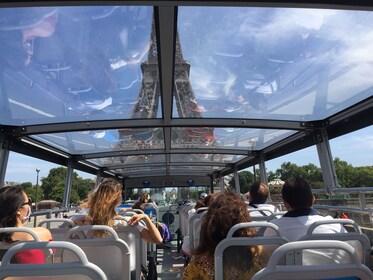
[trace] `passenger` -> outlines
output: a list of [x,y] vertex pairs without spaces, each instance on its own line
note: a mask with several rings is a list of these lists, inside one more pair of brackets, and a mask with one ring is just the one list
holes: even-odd
[[[78,225],[85,225],[89,224],[96,225],[106,225],[114,228],[122,226],[132,225],[139,229],[141,238],[149,242],[158,244],[162,242],[162,238],[158,230],[147,215],[143,214],[136,214],[130,217],[124,217],[117,214],[115,209],[122,203],[122,186],[118,181],[108,178],[102,181],[100,185],[90,198],[88,204],[89,210],[87,216],[81,217],[72,221]],[[139,222],[144,221],[146,225],[145,226]],[[98,237],[102,236],[102,233],[98,233]]]
[[133,204],[132,209],[139,209],[143,211],[145,210],[147,204],[151,199],[149,194],[147,193],[143,193],[139,196],[138,201],[137,201]]
[[[24,227],[24,223],[28,222],[31,214],[31,208],[30,201],[26,194],[20,186],[12,186],[10,187],[4,187],[0,189],[0,227],[17,227],[21,228]],[[15,257],[15,262],[26,264],[40,264],[45,263],[45,257],[43,251],[39,250],[27,250],[16,254]],[[12,243],[18,241],[29,241],[34,239],[30,234],[23,232],[17,232],[13,233],[0,233],[0,241],[6,243]],[[38,235],[40,241],[52,241],[52,235],[48,229],[41,227],[36,227],[31,229]]]
[[204,192],[200,194],[200,199],[205,199],[207,197],[207,193]]
[[[249,201],[248,208],[249,209],[255,209],[268,210],[274,213],[279,211],[279,209],[272,204],[270,204],[266,203],[269,197],[270,191],[267,185],[263,183],[259,182],[256,182],[251,185],[250,190],[249,192],[244,195],[247,200]],[[266,216],[270,215],[269,212],[263,211],[254,211],[249,213],[252,216]]]
[[150,199],[150,195],[147,193],[142,193],[139,198],[138,201],[142,203],[148,203],[148,202]]
[[135,202],[132,206],[132,209],[138,209],[144,211],[145,209],[145,204],[140,202],[141,201],[139,201]]
[[[322,216],[319,212],[312,208],[315,198],[312,193],[310,185],[303,178],[290,178],[284,182],[282,189],[282,198],[285,206],[288,211],[284,216],[271,222],[278,226],[282,235],[290,241],[296,241],[306,233],[310,225],[316,221],[334,219],[330,216]],[[347,232],[343,226],[339,224],[331,224],[329,225],[323,225],[316,228],[314,232],[317,233],[343,233]],[[267,229],[264,235],[274,235],[275,233],[272,229]]]
[[[231,192],[219,193],[211,203],[201,226],[199,246],[194,251],[190,262],[186,267],[183,274],[182,279],[187,280],[191,279],[196,280],[200,279],[205,280],[211,280],[215,278],[214,263],[214,254],[216,247],[220,241],[224,239],[231,227],[239,223],[246,222],[250,222],[251,218],[244,202],[239,196]],[[261,261],[261,255],[262,247],[254,246],[248,249],[242,250],[238,250],[225,261],[226,265],[224,271],[225,279],[250,279],[256,272],[262,268]],[[253,228],[237,230],[234,236],[245,237],[253,237],[257,235]]]

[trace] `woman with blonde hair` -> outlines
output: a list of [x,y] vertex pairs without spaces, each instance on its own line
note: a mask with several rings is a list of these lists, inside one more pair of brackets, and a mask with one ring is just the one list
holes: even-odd
[[[126,218],[117,214],[116,209],[122,202],[122,185],[114,179],[106,178],[101,183],[97,189],[89,196],[88,207],[89,209],[87,217],[79,218],[73,221],[79,225],[84,225],[88,224],[97,225],[106,225],[114,228],[122,226],[132,225],[139,229],[141,238],[149,242],[158,244],[162,242],[162,238],[158,230],[147,215],[143,214],[134,214],[127,222]],[[145,221],[146,226],[142,225],[139,221]],[[102,235],[102,232],[97,235]]]
[[[214,263],[214,253],[219,242],[226,238],[227,234],[231,227],[239,223],[248,222],[252,221],[244,202],[239,196],[232,192],[227,191],[216,196],[211,202],[201,225],[199,244],[192,254],[191,260],[185,269],[182,278],[184,280],[212,280],[215,278]],[[250,279],[258,271],[262,268],[260,262],[262,248],[258,246],[252,246],[243,251],[239,250],[231,257],[227,261],[227,265],[224,270],[225,279]],[[237,230],[234,235],[238,237],[252,237],[256,236],[256,231],[252,228]]]

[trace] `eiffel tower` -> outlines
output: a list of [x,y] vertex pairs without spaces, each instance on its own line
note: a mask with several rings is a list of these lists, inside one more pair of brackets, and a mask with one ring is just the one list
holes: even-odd
[[[158,110],[160,98],[160,90],[158,70],[158,54],[154,21],[153,19],[150,41],[150,48],[148,54],[147,60],[141,64],[141,68],[143,76],[141,87],[139,91],[137,101],[132,111],[131,119],[141,119],[156,118]],[[175,65],[174,82],[174,95],[176,102],[177,113],[180,118],[202,118],[202,108],[198,105],[189,79],[190,65],[183,57],[178,31],[176,37]],[[213,129],[204,127],[200,128],[173,129],[173,133],[177,133],[176,139],[187,139],[189,143],[200,145],[213,140]],[[128,137],[132,130],[127,130],[119,130],[119,134],[121,139]],[[157,137],[153,137],[152,141],[157,141]],[[144,144],[139,141],[140,146]],[[143,134],[146,134],[145,129]]]

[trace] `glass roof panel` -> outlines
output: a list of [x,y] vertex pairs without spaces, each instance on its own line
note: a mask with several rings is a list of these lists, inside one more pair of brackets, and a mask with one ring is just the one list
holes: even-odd
[[116,151],[121,151],[151,149],[160,149],[164,148],[164,145],[162,129],[156,128],[149,128],[145,129],[129,129],[109,130],[73,132],[59,133],[43,134],[31,136],[34,139],[66,152],[73,154],[85,154],[105,152]]
[[171,157],[171,163],[183,163],[188,162],[208,164],[213,165],[218,163],[225,164],[230,163],[234,163],[244,158],[246,156],[242,155],[236,155],[214,154],[172,154]]
[[111,169],[117,173],[121,173],[124,176],[129,176],[140,177],[142,173],[145,176],[150,176],[153,174],[159,175],[166,174],[166,168],[165,166],[161,167],[162,166],[156,167],[153,166],[149,167],[141,167],[131,168],[127,168]]
[[173,128],[172,131],[173,138],[172,139],[171,148],[182,148],[186,149],[197,148],[195,149],[209,148],[254,150],[260,150],[297,132],[294,131],[286,130],[260,129],[238,128],[210,128],[202,127],[198,128],[194,127],[188,128]]
[[[3,74],[2,80],[0,122],[5,125],[26,125],[61,122],[108,119],[154,118],[163,115],[157,105],[148,105],[153,101],[143,98],[142,80],[143,74],[140,66],[145,62],[158,63],[156,44],[151,44],[153,7],[120,7],[116,6],[84,7],[68,7],[0,8],[0,38],[1,42],[0,57]],[[154,67],[147,78],[157,75],[158,67]]]
[[[86,160],[89,162],[102,167],[111,167],[111,169],[115,169],[115,166],[132,165],[139,164],[140,168],[144,165],[142,164],[160,163],[164,163],[166,162],[165,157],[165,155],[160,155],[156,154],[158,155],[136,155],[132,156],[114,157],[104,158],[92,159]],[[135,169],[139,169],[139,166],[136,166]]]
[[209,166],[205,167],[201,166],[172,166],[171,165],[170,170],[172,173],[173,174],[183,174],[183,172],[186,174],[190,173],[194,174],[199,173],[205,173],[203,174],[211,173],[214,171],[220,170],[222,168],[219,166]]
[[373,48],[372,39],[373,11],[317,9],[254,7],[178,7],[178,29],[182,53],[177,54],[175,73],[175,90],[173,117],[188,118],[241,118],[295,120],[302,121],[321,120],[358,102],[372,96]]

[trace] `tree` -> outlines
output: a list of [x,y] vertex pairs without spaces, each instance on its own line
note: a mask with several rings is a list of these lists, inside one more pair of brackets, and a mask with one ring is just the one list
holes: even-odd
[[284,181],[291,177],[301,176],[300,175],[300,169],[296,164],[289,162],[285,162],[281,165],[280,169],[277,169],[275,173],[276,174],[276,178],[279,178]]
[[352,184],[354,184],[350,187],[373,187],[373,166],[366,166],[362,167],[356,167],[354,168],[354,172],[352,176]]
[[[250,186],[254,181],[254,177],[253,173],[250,172],[245,170],[238,173],[240,188],[241,193],[245,193],[249,191],[250,190]],[[229,185],[233,190],[235,185],[234,176],[229,183]]]
[[[25,183],[21,183],[20,185],[23,189],[27,195],[31,200],[33,202],[35,201],[36,195],[36,189],[35,185],[34,185],[30,182],[23,182]],[[38,194],[39,200],[42,195],[42,194],[39,193]]]
[[[42,183],[41,188],[44,195],[45,199],[50,199],[55,200],[59,202],[63,201],[65,185],[66,185],[67,172],[67,168],[63,167],[58,167],[50,170],[48,176],[41,179]],[[90,179],[83,179],[75,172],[73,172],[72,177],[72,185],[70,199],[70,203],[77,203],[86,198],[88,194],[92,189],[93,185]]]
[[334,160],[334,164],[339,185],[343,188],[348,188],[353,186],[354,185],[353,178],[354,172],[354,168],[350,163],[349,165],[346,161],[342,161],[340,158],[336,157]]

